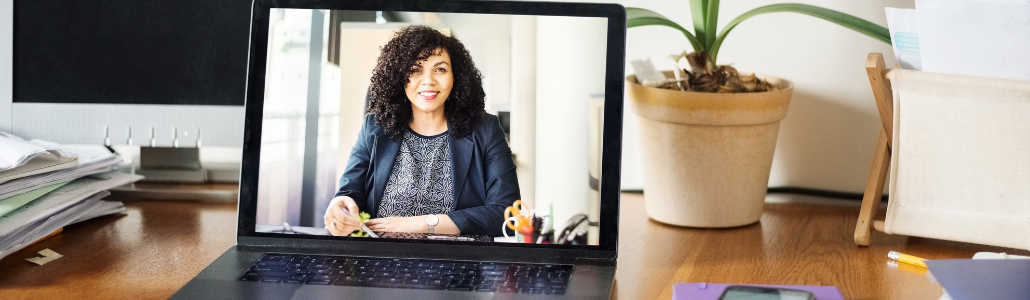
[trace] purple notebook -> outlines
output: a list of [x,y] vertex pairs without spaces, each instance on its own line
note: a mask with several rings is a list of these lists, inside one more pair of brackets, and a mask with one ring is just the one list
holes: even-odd
[[801,290],[809,291],[815,296],[816,300],[842,300],[844,299],[839,289],[835,286],[817,286],[795,285],[772,285],[750,284],[731,284],[709,283],[681,283],[673,285],[673,300],[717,300],[727,286],[734,285],[742,285],[762,287],[781,288]]

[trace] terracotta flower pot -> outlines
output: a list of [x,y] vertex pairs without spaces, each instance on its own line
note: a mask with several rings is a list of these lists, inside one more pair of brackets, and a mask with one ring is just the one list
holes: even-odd
[[[627,76],[626,81],[632,109],[639,117],[641,149],[643,154],[644,185],[646,208],[649,216],[656,221],[673,225],[695,227],[732,227],[750,224],[758,221],[762,213],[780,122],[786,115],[793,88],[791,81],[768,76],[759,76],[783,88],[776,91],[753,93],[706,93],[677,91],[640,86],[635,76]],[[671,78],[671,72],[665,74]]]

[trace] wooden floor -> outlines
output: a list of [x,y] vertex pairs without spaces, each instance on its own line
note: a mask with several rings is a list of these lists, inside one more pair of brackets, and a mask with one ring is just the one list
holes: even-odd
[[904,265],[890,266],[886,257],[888,251],[897,251],[930,259],[970,258],[976,252],[985,251],[1024,255],[1030,255],[1027,251],[913,237],[895,236],[875,232],[870,247],[856,247],[852,238],[859,210],[858,201],[819,199],[812,197],[770,195],[759,223],[732,229],[692,229],[666,225],[647,219],[642,194],[623,194],[621,209],[617,294],[619,299],[670,299],[672,295],[671,285],[681,282],[743,283],[813,285],[834,285],[839,287],[846,299],[938,299],[943,293],[939,285],[930,282],[925,275],[925,269]]
[[[645,214],[643,194],[623,194],[620,218],[619,258],[615,292],[616,299],[671,299],[672,285],[682,282],[834,285],[840,287],[846,299],[938,299],[942,293],[939,286],[930,282],[917,268],[889,267],[886,252],[894,250],[931,259],[968,258],[978,251],[1005,252],[1030,256],[1027,251],[874,233],[871,247],[858,247],[851,241],[859,208],[857,202],[796,196],[770,196],[760,223],[732,229],[693,229],[670,226],[649,220]],[[236,204],[165,202],[127,202],[128,214],[120,216],[110,216],[67,227],[63,233],[0,260],[0,299],[166,299],[235,242]],[[24,261],[46,247],[65,256],[42,267]]]

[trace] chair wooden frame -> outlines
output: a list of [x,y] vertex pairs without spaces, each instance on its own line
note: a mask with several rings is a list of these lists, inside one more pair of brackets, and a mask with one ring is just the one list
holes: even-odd
[[869,246],[872,229],[883,233],[885,222],[881,220],[874,220],[882,199],[882,193],[891,159],[891,148],[893,128],[893,94],[891,84],[888,79],[890,70],[886,68],[882,53],[871,53],[867,56],[866,65],[866,70],[882,124],[876,146],[872,164],[866,185],[854,236],[856,244],[863,246]]

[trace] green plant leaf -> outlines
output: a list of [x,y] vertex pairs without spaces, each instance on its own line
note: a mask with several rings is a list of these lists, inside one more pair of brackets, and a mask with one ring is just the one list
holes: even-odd
[[706,36],[710,34],[713,38],[716,33],[714,30],[710,31],[706,30],[707,18],[709,0],[690,0],[689,2],[693,25],[694,25],[694,34],[701,45],[703,49],[707,50],[710,45]]
[[[718,17],[720,4],[720,0],[708,0],[707,12],[705,13],[706,19],[705,31],[707,32],[704,41],[706,51],[711,50],[716,40],[716,33],[718,29]],[[713,60],[713,66],[714,64],[714,56],[712,56]]]
[[728,33],[740,23],[749,18],[762,14],[780,12],[792,12],[807,15],[826,20],[856,31],[891,45],[888,29],[884,27],[857,17],[837,11],[815,6],[803,4],[790,4],[776,4],[760,7],[747,12],[730,21],[721,31],[714,42],[709,51],[713,61],[715,61],[719,50]]
[[701,51],[704,49],[695,36],[689,31],[678,24],[655,12],[646,9],[630,7],[626,9],[627,13],[627,28],[632,28],[636,27],[657,25],[670,27],[679,30],[688,40],[695,51]]

